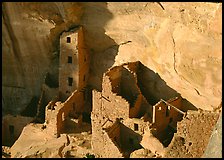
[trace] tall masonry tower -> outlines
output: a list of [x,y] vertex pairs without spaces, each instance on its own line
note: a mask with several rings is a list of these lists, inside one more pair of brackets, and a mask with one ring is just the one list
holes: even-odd
[[83,28],[81,27],[77,27],[67,32],[63,32],[60,38],[60,48],[59,69],[59,96],[62,101],[66,100],[75,90],[81,91],[82,89],[86,87],[89,74],[89,56],[86,48],[84,42],[83,32]]

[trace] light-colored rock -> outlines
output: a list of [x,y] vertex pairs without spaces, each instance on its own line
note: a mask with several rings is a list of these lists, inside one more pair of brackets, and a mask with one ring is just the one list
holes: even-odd
[[23,131],[18,139],[11,148],[11,157],[14,158],[62,158],[63,156],[62,151],[64,147],[68,145],[67,136],[63,133],[59,138],[55,138],[48,136],[45,132],[41,131],[41,126],[31,124],[25,127],[24,127]]
[[[101,83],[97,83],[100,79],[101,73],[111,66],[119,65],[126,62],[140,60],[144,65],[158,73],[167,83],[169,86],[178,92],[185,98],[198,108],[210,110],[218,106],[221,101],[221,96],[222,48],[222,31],[220,26],[222,25],[221,15],[222,3],[216,3],[205,2],[195,3],[185,3],[161,2],[165,9],[164,11],[157,3],[149,2],[125,2],[121,3],[111,2],[98,4],[94,3],[84,4],[85,12],[83,16],[82,22],[88,32],[86,38],[89,46],[93,51],[92,77],[90,83],[92,82],[94,86],[100,88]],[[128,41],[132,42],[121,45],[122,43]],[[118,48],[113,46],[118,44]],[[102,36],[103,31],[106,35]]]
[[155,154],[154,154],[150,151],[146,149],[142,148],[137,150],[136,150],[130,154],[130,158],[151,158],[155,156]]
[[154,137],[150,131],[146,131],[144,134],[140,144],[146,149],[150,150],[152,153],[162,155],[160,156],[164,156],[165,152],[165,149],[162,143],[155,137]]
[[102,75],[109,67],[126,62],[139,60],[145,65],[159,74],[167,83],[171,87],[180,93],[185,98],[197,107],[202,109],[211,110],[216,107],[221,101],[222,46],[222,3],[201,2],[197,3],[191,2],[161,2],[164,8],[164,11],[158,3],[150,2],[125,2],[119,3],[115,2],[87,3],[61,3],[35,2],[27,3],[20,2],[16,3],[3,3],[3,30],[2,34],[3,40],[3,112],[10,112],[19,113],[29,102],[34,95],[39,96],[41,92],[40,89],[44,79],[46,72],[51,72],[55,77],[58,73],[58,37],[61,32],[72,26],[79,24],[84,25],[85,35],[85,40],[92,56],[90,84],[96,88],[100,88]]
[[222,138],[222,111],[219,116],[219,118],[214,128],[208,144],[205,151],[203,155],[203,158],[222,158],[222,145],[223,145],[221,140]]

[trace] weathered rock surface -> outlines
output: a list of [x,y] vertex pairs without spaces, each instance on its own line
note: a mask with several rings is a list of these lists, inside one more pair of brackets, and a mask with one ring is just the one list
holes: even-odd
[[[204,111],[197,112],[199,111],[189,111],[182,121],[177,123],[177,133],[175,133],[174,137],[171,142],[167,149],[167,154],[166,152],[165,157],[172,158],[176,158],[180,157],[185,158],[201,158],[203,155],[209,142],[209,140],[213,130],[213,128],[217,122],[220,113],[216,112]],[[219,137],[219,141],[221,141],[221,137]]]
[[18,139],[11,148],[10,151],[6,152],[7,150],[3,150],[5,154],[5,157],[9,155],[10,153],[11,158],[82,158],[86,156],[86,154],[93,154],[93,152],[91,148],[91,134],[88,132],[75,133],[65,134],[61,134],[59,138],[54,138],[47,134],[44,129],[42,129],[43,125],[41,124],[30,124],[25,127],[24,128],[19,138]]
[[171,87],[180,93],[185,98],[199,108],[210,110],[218,106],[221,101],[222,45],[222,3],[198,2],[200,3],[188,2],[161,2],[164,9],[157,3],[149,2],[108,2],[94,3],[96,2],[82,3],[68,2],[64,3],[60,2],[31,2],[27,3],[19,2],[14,3],[3,3],[2,32],[2,42],[3,50],[2,54],[3,70],[3,113],[19,114],[31,100],[33,96],[40,96],[41,90],[41,85],[47,72],[51,72],[56,82],[58,73],[58,37],[61,32],[68,29],[73,26],[80,24],[84,26],[86,42],[92,56],[90,84],[95,88],[101,89],[102,74],[110,67],[126,62],[140,60],[144,65],[158,73],[167,83]]
[[222,113],[220,113],[220,116],[217,123],[214,128],[208,144],[204,154],[203,157],[204,158],[222,158],[222,139],[221,141],[222,137]]
[[142,139],[141,144],[144,148],[149,150],[153,153],[155,154],[157,153],[162,156],[164,156],[165,152],[165,149],[162,143],[155,137],[154,137],[150,131],[146,131],[148,132],[145,132]]
[[25,126],[22,133],[18,140],[17,140],[11,148],[11,157],[14,158],[45,158],[43,157],[50,158],[58,158],[63,157],[62,152],[63,148],[69,144],[68,138],[65,134],[56,139],[56,138],[51,137],[44,132],[41,128],[41,125],[33,124],[32,124]]
[[141,149],[136,150],[130,154],[130,158],[149,158],[156,157],[156,155],[154,154],[149,150],[143,148]]
[[56,83],[58,83],[58,72],[59,36],[62,31],[66,30],[73,25],[79,24],[80,17],[82,14],[81,6],[75,2],[67,3],[62,3],[58,2],[52,3],[33,2],[29,3],[20,2],[12,3],[3,3],[2,7],[3,11],[2,22],[2,38],[3,36],[2,44],[3,78],[2,87],[3,95],[2,99],[3,109],[3,114],[9,113],[12,114],[17,114],[21,113],[31,100],[35,96],[39,97],[41,93],[41,87],[47,72],[49,72]]

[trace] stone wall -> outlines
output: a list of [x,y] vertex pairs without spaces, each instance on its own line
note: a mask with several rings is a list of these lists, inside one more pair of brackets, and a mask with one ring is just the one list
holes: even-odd
[[88,81],[89,75],[89,71],[90,57],[88,53],[89,53],[87,46],[85,45],[84,34],[84,28],[82,27],[80,27],[78,31],[78,58],[79,72],[78,77],[79,75],[78,88],[81,89],[86,86]]
[[45,119],[46,131],[48,134],[53,136],[54,137],[58,137],[59,135],[59,131],[62,126],[63,125],[58,123],[62,123],[60,119],[59,117],[58,119],[58,114],[60,109],[63,107],[63,103],[59,102],[54,103],[56,102],[51,101],[46,107],[45,115]]
[[176,158],[201,158],[206,150],[211,135],[214,127],[217,122],[218,118],[219,118],[220,112],[202,111],[198,110],[200,111],[188,111],[186,115],[183,119],[182,121],[178,122],[177,127],[177,134],[176,132],[172,141],[168,147],[169,148],[167,152],[166,157],[171,158],[175,157]]
[[[120,94],[120,85],[122,72],[122,68],[119,66],[117,66],[112,68],[104,75],[108,76],[112,86],[112,90],[113,92],[118,94],[119,92]],[[103,89],[104,87],[104,82],[102,85]]]
[[[164,103],[165,102],[160,101],[155,105],[153,107],[153,122],[158,132],[159,133],[163,131],[168,125],[169,124],[170,124],[175,127],[176,127],[176,123],[181,119],[180,113],[173,108],[174,107],[168,106]],[[168,102],[173,105],[177,108],[180,109],[182,104],[181,103],[181,98],[179,98],[169,101]]]
[[[60,38],[60,51],[59,70],[59,91],[61,95],[60,99],[64,100],[70,96],[72,92],[78,88],[79,74],[79,53],[77,48],[78,44],[78,32],[76,31],[72,31],[68,32],[63,32]],[[73,81],[71,86],[69,86],[69,82],[68,77],[73,78],[72,82]],[[67,62],[70,61],[70,63]]]
[[142,119],[134,118],[130,118],[128,119],[127,119],[121,122],[124,124],[124,125],[134,131],[140,135],[143,135],[146,129],[147,130],[148,130],[150,126],[150,122],[144,122],[144,120]]
[[[112,92],[111,88],[112,88],[109,78],[110,77],[105,76],[103,80],[103,84],[102,99],[102,110],[104,111],[103,115],[106,115],[113,121],[117,120],[115,119],[118,118],[129,118],[129,104],[125,99],[120,96],[119,96]],[[114,111],[112,112],[111,113],[111,108]]]
[[62,132],[63,134],[65,130],[64,126],[66,125],[66,119],[70,118],[72,115],[74,119],[75,118],[74,115],[76,114],[80,115],[83,111],[84,109],[84,105],[83,92],[76,91],[72,93],[72,94],[64,103],[58,102],[54,103],[53,101],[49,102],[49,103],[46,108],[46,114],[45,118],[47,126],[47,130],[49,130],[49,134],[52,134],[52,136],[56,136],[57,138]]
[[[95,90],[93,90],[93,109],[91,114],[92,132],[92,139],[91,143],[92,149],[96,155],[97,155],[100,157],[122,157],[122,155],[117,147],[111,139],[110,136],[114,137],[114,133],[110,134],[110,131],[109,134],[103,130],[103,127],[102,127],[108,119],[108,117],[106,114],[106,112],[102,105],[103,98],[101,93]],[[109,120],[112,122],[109,124],[113,124],[115,121]],[[117,131],[119,132],[119,128]]]
[[129,112],[129,116],[130,118],[134,118],[139,116],[140,108],[141,110],[141,105],[143,100],[143,96],[141,94],[139,95],[138,96],[135,102],[133,107],[130,108]]

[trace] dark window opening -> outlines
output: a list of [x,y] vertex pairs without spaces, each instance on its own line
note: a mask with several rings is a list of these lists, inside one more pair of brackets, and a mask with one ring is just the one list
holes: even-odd
[[134,131],[138,131],[139,127],[138,129],[138,124],[135,124],[134,122]]
[[84,62],[86,62],[86,57],[84,55]]
[[14,133],[14,126],[13,125],[9,125],[9,129],[10,135],[13,135]]
[[67,43],[71,43],[71,37],[67,37]]
[[68,56],[68,63],[72,63],[72,57],[70,56]]
[[166,112],[166,117],[169,117],[169,111],[170,111],[167,105]]
[[68,80],[69,86],[72,86],[73,80],[73,78],[69,77],[68,76]]

